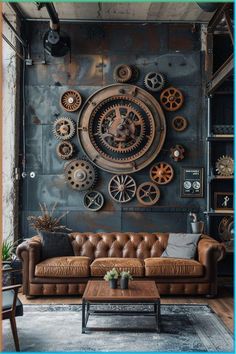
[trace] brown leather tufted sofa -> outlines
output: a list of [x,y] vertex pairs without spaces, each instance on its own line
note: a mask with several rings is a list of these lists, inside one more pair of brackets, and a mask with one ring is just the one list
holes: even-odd
[[167,245],[169,233],[121,233],[117,232],[111,233],[80,233],[76,232],[69,235],[75,255],[71,257],[56,257],[41,261],[41,241],[39,236],[35,236],[19,245],[17,249],[17,255],[23,262],[23,292],[28,297],[42,295],[77,295],[83,293],[88,280],[93,278],[101,279],[107,270],[115,267],[120,270],[129,270],[136,279],[144,279],[155,280],[161,294],[169,294],[202,295],[215,296],[217,292],[217,262],[224,257],[225,250],[224,245],[206,235],[202,235],[198,245],[196,260],[168,258],[160,258]]

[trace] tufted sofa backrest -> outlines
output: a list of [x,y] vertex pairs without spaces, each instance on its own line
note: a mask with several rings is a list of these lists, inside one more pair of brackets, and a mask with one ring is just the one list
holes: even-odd
[[151,257],[159,257],[165,249],[167,245],[169,234],[167,233],[146,233],[142,232],[138,233],[128,232],[121,233],[117,232],[109,233],[82,233],[76,232],[70,234],[70,237],[75,255],[78,256],[85,256],[89,257],[93,260],[96,258],[110,257],[129,258],[138,258],[143,259]]

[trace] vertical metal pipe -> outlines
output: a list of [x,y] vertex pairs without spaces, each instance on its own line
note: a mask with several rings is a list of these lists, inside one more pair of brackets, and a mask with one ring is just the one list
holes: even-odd
[[[211,163],[211,148],[209,139],[207,139],[207,212],[211,211],[210,210],[210,201],[211,195],[210,191],[211,187],[210,183],[211,167],[210,169]],[[208,97],[207,100],[207,137],[210,137],[211,133],[211,97]]]

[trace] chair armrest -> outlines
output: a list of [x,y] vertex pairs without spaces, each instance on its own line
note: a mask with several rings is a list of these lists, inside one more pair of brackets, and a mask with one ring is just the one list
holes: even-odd
[[4,287],[2,289],[3,292],[6,291],[10,290],[19,291],[17,290],[23,286],[20,284],[16,284],[18,285],[12,285]]
[[201,264],[205,266],[206,270],[206,273],[209,279],[213,281],[217,276],[217,262],[224,258],[225,252],[225,248],[224,244],[220,243],[209,236],[205,235],[202,235],[200,240],[198,244],[198,259]]
[[35,236],[31,238],[27,240],[26,240],[19,245],[18,246],[16,250],[16,253],[19,259],[23,261],[24,261],[23,255],[24,251],[29,252],[32,250],[35,252],[40,254],[41,252],[41,246],[42,246],[41,242],[41,238],[39,236]]
[[16,253],[18,257],[22,260],[23,268],[23,294],[28,295],[29,282],[34,278],[35,268],[36,264],[38,264],[41,260],[41,248],[42,246],[41,239],[39,236],[35,236],[23,242],[17,247]]

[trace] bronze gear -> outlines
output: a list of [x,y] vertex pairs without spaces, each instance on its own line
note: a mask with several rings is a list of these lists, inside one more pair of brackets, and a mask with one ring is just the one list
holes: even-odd
[[152,180],[153,181],[158,184],[163,185],[170,183],[174,176],[174,172],[172,166],[169,164],[165,162],[158,162],[157,164],[152,166],[150,170],[150,177]]
[[84,196],[84,207],[89,210],[92,211],[97,211],[101,209],[103,207],[104,203],[104,198],[102,194],[100,192],[96,191],[88,191]]
[[182,131],[186,130],[187,126],[188,126],[188,122],[187,119],[181,116],[177,116],[173,118],[172,122],[172,126],[174,130],[178,132],[182,132]]
[[231,157],[226,155],[225,157],[224,155],[218,159],[216,163],[216,171],[218,175],[225,176],[232,176],[234,172],[234,161]]
[[68,90],[62,94],[60,101],[62,108],[69,112],[74,112],[78,110],[81,106],[82,102],[82,98],[79,92],[75,90]]
[[96,177],[96,172],[92,164],[89,162],[85,160],[72,160],[72,161],[65,165],[65,177],[69,186],[74,189],[81,191],[87,190],[91,188],[95,185]]
[[222,218],[219,224],[218,228],[218,232],[220,237],[222,241],[228,243],[234,239],[234,217],[232,216]]
[[61,141],[57,146],[57,147],[56,151],[58,156],[62,159],[68,160],[69,159],[73,156],[74,152],[74,148],[73,144],[68,141]]
[[60,117],[55,120],[53,126],[53,132],[56,138],[62,140],[68,140],[72,138],[74,136],[75,132],[75,125],[74,121],[70,118],[66,117]]
[[114,69],[113,76],[115,81],[119,83],[125,83],[131,80],[132,76],[132,67],[128,65],[124,64],[120,64]]
[[184,150],[183,146],[179,145],[175,145],[174,147],[171,147],[170,152],[171,152],[170,156],[173,160],[177,162],[183,160],[184,158],[185,148]]
[[176,111],[181,108],[184,102],[184,97],[182,93],[179,89],[173,87],[169,87],[162,91],[161,95],[160,96],[160,101],[163,107],[168,111]]
[[116,175],[111,178],[111,179],[108,186],[108,189],[110,197],[115,201],[119,203],[125,203],[130,201],[135,196],[136,190],[136,184],[134,180],[131,176],[127,175]]
[[164,115],[160,106],[153,96],[144,90],[134,85],[122,84],[115,84],[104,88],[93,94],[85,103],[80,113],[78,121],[78,137],[79,141],[90,160],[100,168],[109,172],[119,174],[136,172],[142,169],[152,162],[160,151],[164,143],[166,132],[166,127]]
[[155,204],[159,200],[160,196],[160,191],[158,187],[155,183],[151,182],[143,182],[137,189],[137,194],[136,192],[137,199],[139,202],[140,203],[147,206],[151,206]]

